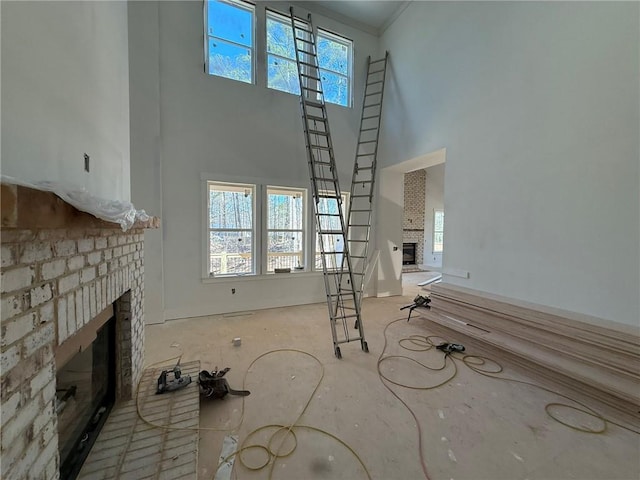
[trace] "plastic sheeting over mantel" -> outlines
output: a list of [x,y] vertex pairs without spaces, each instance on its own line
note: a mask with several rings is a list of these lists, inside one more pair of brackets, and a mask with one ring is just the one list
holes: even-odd
[[124,201],[106,199],[94,196],[81,187],[65,184],[59,182],[43,181],[32,183],[16,179],[2,174],[0,177],[2,183],[13,184],[43,191],[52,192],[63,200],[79,210],[90,214],[100,219],[110,222],[119,224],[123,231],[127,231],[137,222],[146,222],[151,219],[144,210],[137,210],[132,203]]

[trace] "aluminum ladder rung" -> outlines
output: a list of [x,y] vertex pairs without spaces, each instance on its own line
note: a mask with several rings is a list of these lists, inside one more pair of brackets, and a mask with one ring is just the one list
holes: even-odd
[[346,343],[354,342],[359,341],[364,341],[364,337],[350,337],[350,338],[342,340],[339,340],[335,342],[336,345],[340,345]]
[[317,70],[319,70],[319,67],[313,64],[307,62],[301,61],[299,61],[299,64],[304,65],[309,67],[314,68]]
[[319,90],[312,88],[304,86],[303,89],[303,90],[317,93],[321,94],[324,93],[320,90]]
[[[296,40],[299,40],[308,44],[309,44],[313,45],[315,43],[312,41],[308,40],[304,38],[298,38],[297,36]],[[308,33],[312,33],[298,27],[297,29],[300,31],[304,31]]]
[[[304,32],[308,34],[313,34],[313,32],[302,27],[295,25],[297,26],[293,26],[294,31],[300,31]],[[297,39],[302,40],[304,40],[305,39],[299,38]]]
[[378,84],[384,83],[383,80],[377,80],[379,81],[375,81],[367,83],[366,82],[366,86]]
[[323,123],[326,122],[326,118],[324,117],[317,116],[313,115],[307,115],[307,119],[311,119],[315,121],[322,121]]
[[380,101],[379,103],[376,103],[368,105],[363,105],[363,108],[369,108],[379,106],[381,105]]
[[[316,182],[317,181],[328,182],[333,182],[334,180],[334,178],[326,177],[315,177]],[[340,216],[340,214],[336,214],[339,216]]]
[[351,209],[351,212],[356,212],[361,213],[368,212],[372,212],[372,209]]
[[314,52],[311,52],[306,50],[298,49],[298,55],[305,55],[310,56],[314,54]]
[[348,315],[339,315],[341,316],[336,315],[334,318],[334,321],[338,319],[343,319],[356,318],[360,316],[357,314],[350,314]]
[[306,131],[310,134],[314,134],[319,135],[328,136],[328,132],[324,131],[316,130],[310,130],[310,129]]
[[375,64],[381,62],[386,61],[386,58],[381,58],[383,59],[373,60],[375,61],[370,61],[369,65]]
[[304,103],[305,105],[310,106],[315,108],[319,108],[324,109],[324,105],[323,103],[315,102],[310,100],[306,100],[305,98]]
[[319,79],[321,78],[313,76],[303,73],[302,72],[301,76],[307,78],[317,81],[321,80]]

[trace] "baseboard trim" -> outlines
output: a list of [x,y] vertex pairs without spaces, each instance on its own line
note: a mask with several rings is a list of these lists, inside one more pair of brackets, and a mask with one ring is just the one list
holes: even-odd
[[450,330],[459,332],[470,338],[503,351],[514,360],[550,380],[563,383],[623,413],[628,420],[640,425],[640,337],[633,327],[579,314],[507,298],[445,283],[431,285],[431,320]]

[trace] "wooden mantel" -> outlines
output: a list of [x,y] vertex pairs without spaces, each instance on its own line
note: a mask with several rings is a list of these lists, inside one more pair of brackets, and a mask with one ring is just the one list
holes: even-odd
[[[103,228],[107,229],[120,228],[119,224],[102,220],[93,215],[79,210],[69,204],[53,193],[16,185],[2,183],[0,187],[0,201],[1,225],[3,229],[48,229],[71,228]],[[133,229],[150,229],[159,228],[161,220],[157,217],[150,217],[148,221],[143,222],[139,221],[132,226]]]

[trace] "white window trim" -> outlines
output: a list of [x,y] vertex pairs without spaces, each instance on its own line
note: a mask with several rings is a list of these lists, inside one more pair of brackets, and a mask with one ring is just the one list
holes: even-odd
[[[259,255],[259,243],[257,240],[259,233],[259,222],[257,222],[259,207],[257,200],[259,193],[258,185],[242,182],[230,182],[215,180],[207,180],[203,182],[204,186],[204,210],[203,225],[204,231],[203,260],[203,278],[234,278],[248,276],[254,276],[259,273],[257,259]],[[230,274],[220,274],[212,276],[210,270],[210,232],[218,229],[211,229],[209,222],[209,197],[210,185],[231,186],[243,188],[249,188],[253,190],[252,207],[252,244],[251,248],[252,252],[252,272],[248,273]]]
[[250,47],[251,53],[251,81],[250,83],[235,79],[209,73],[209,37],[217,38],[223,41],[243,48],[247,48],[245,45],[239,44],[229,40],[209,34],[208,29],[208,1],[204,0],[203,5],[204,61],[204,68],[206,75],[233,81],[237,82],[241,84],[252,85],[256,85],[256,69],[257,61],[256,56],[257,33],[256,29],[257,23],[257,13],[255,4],[244,0],[220,0],[220,1],[251,12],[252,14],[252,42]]
[[[432,240],[432,254],[442,254],[444,250],[444,241],[443,239],[442,246],[443,244],[442,250],[437,250],[435,249],[436,241],[435,234],[440,232],[436,230],[436,217],[437,213],[442,212],[442,213],[444,217],[444,209],[433,209],[433,217]],[[444,229],[443,228],[442,233],[443,234],[444,233]]]
[[[269,66],[269,56],[272,55],[285,60],[293,62],[296,67],[296,72],[298,68],[294,50],[294,58],[292,59],[268,52],[268,28],[267,21],[270,16],[276,21],[280,21],[287,24],[288,27],[291,28],[291,20],[290,16],[268,7],[265,9],[264,30],[265,28],[264,37],[265,67],[265,86],[270,90],[271,90],[291,95],[299,96],[299,93],[295,93],[277,89],[269,86],[269,74],[268,70]],[[308,23],[303,19],[296,16],[296,21],[301,27],[306,28],[308,27]],[[308,67],[303,67],[303,72],[308,72],[310,68]],[[307,38],[307,33],[303,35]],[[295,34],[293,33],[295,43]]]
[[[305,200],[310,198],[307,186],[297,181],[282,182],[282,179],[270,179],[229,175],[219,175],[208,173],[200,173],[202,208],[201,217],[201,236],[202,240],[201,253],[201,283],[233,282],[273,278],[276,274],[279,279],[290,276],[309,275],[315,276],[323,272],[313,269],[315,241],[315,226],[310,222],[313,217],[313,202]],[[208,187],[209,183],[255,185],[254,206],[254,252],[255,274],[248,274],[209,276],[209,241],[208,237],[209,227],[208,211],[209,213]],[[303,243],[305,264],[304,270],[294,271],[290,274],[277,274],[273,272],[266,273],[266,262],[263,269],[262,259],[266,257],[267,245],[266,224],[267,220],[265,211],[267,196],[267,186],[273,186],[287,182],[287,187],[295,191],[304,190],[305,194],[304,221],[303,226],[305,230]]]
[[264,254],[262,257],[262,273],[269,275],[275,273],[268,270],[268,259],[269,255],[268,246],[268,234],[272,231],[288,231],[279,229],[270,229],[268,225],[268,197],[269,191],[279,191],[283,193],[300,193],[302,196],[302,229],[288,230],[294,232],[301,232],[302,236],[302,263],[304,268],[300,271],[309,271],[307,264],[308,260],[307,235],[308,237],[308,223],[307,189],[298,187],[287,187],[269,184],[264,186],[263,205],[266,213],[263,217],[263,231],[266,233],[262,236],[263,246],[262,250]]
[[[348,86],[347,105],[343,105],[336,103],[327,101],[325,94],[325,102],[345,108],[353,108],[353,79],[354,47],[354,42],[345,36],[317,26],[316,31],[316,48],[321,36],[334,42],[344,44],[348,49],[348,63],[347,80]],[[342,77],[346,77],[344,74],[329,69],[321,68],[322,69]],[[323,93],[324,91],[324,83],[323,85]]]
[[264,22],[265,28],[265,40],[264,44],[265,56],[265,85],[268,89],[292,95],[299,95],[299,93],[290,92],[269,86],[269,58],[272,56],[287,62],[291,62],[295,65],[297,71],[297,65],[295,57],[295,49],[294,52],[294,58],[284,57],[275,53],[269,52],[268,31],[269,33],[268,22],[270,19],[276,22],[282,23],[291,29],[291,18],[275,10],[269,8],[265,8],[265,18]]

